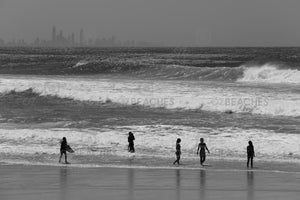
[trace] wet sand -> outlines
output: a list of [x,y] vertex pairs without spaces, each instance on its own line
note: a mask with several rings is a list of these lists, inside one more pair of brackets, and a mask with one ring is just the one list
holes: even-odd
[[81,199],[90,200],[88,199],[128,200],[141,199],[145,200],[172,199],[178,200],[190,199],[188,200],[210,199],[219,200],[217,199],[240,200],[245,199],[249,200],[256,199],[270,200],[279,199],[299,200],[300,190],[300,173],[284,173],[249,171],[203,170],[167,169],[143,169],[101,168],[75,168],[71,166],[52,167],[46,166],[0,165],[0,200],[16,200],[20,199],[25,200],[51,200],[56,199],[61,200],[70,199],[74,200]]

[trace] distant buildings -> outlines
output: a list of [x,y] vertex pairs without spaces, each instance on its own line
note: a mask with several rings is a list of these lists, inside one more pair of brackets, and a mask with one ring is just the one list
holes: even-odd
[[17,40],[13,39],[12,41],[5,43],[5,41],[0,38],[0,46],[23,46],[46,47],[135,47],[139,46],[143,47],[150,46],[162,46],[157,43],[152,43],[141,41],[135,42],[137,41],[130,40],[124,42],[116,40],[118,39],[114,36],[107,38],[97,38],[95,39],[91,38],[85,39],[84,29],[80,29],[78,33],[77,40],[76,39],[76,35],[74,32],[70,34],[65,36],[63,30],[57,30],[56,26],[52,26],[52,32],[50,40],[40,39],[42,38],[38,37],[31,43],[27,43],[22,39]]
[[0,38],[0,46],[4,46],[5,44],[4,40]]
[[54,26],[52,30],[52,42],[56,42],[56,27]]
[[83,46],[84,44],[84,33],[83,29],[80,30],[80,34],[79,39],[80,37],[79,42],[80,46]]

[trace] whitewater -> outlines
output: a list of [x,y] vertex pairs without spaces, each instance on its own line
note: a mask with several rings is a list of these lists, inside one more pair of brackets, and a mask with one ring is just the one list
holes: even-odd
[[238,83],[239,82],[245,82],[246,77],[240,80],[236,83],[203,82],[199,81],[163,80],[152,80],[104,78],[100,78],[96,76],[82,77],[57,77],[15,77],[5,76],[1,78],[0,92],[3,93],[13,90],[22,91],[32,88],[35,92],[46,95],[58,96],[62,98],[70,98],[83,101],[102,101],[100,102],[111,101],[117,103],[129,105],[140,105],[152,107],[163,107],[169,109],[201,110],[223,112],[246,113],[259,114],[275,116],[300,116],[300,95],[295,86],[290,89],[285,86],[276,86],[252,87],[246,84]]
[[[180,50],[154,49],[76,49],[66,50],[44,49],[42,53],[36,50],[0,49],[0,102],[4,107],[0,107],[0,157],[3,163],[56,163],[60,139],[66,137],[76,153],[72,157],[75,164],[82,165],[86,164],[97,165],[101,164],[122,166],[131,165],[134,158],[145,159],[172,159],[174,155],[174,143],[179,136],[182,140],[183,158],[196,159],[195,153],[200,137],[204,137],[211,152],[210,159],[243,160],[245,156],[245,150],[248,140],[253,140],[257,153],[257,159],[300,163],[299,131],[300,107],[300,78],[298,49],[254,49],[250,48],[240,49],[229,48],[201,49],[188,48]],[[133,131],[136,137],[136,153],[133,157],[127,151],[127,133]],[[16,105],[8,104],[7,98],[15,95],[18,99]],[[54,113],[54,118],[43,117],[39,112]],[[278,50],[282,56],[280,60],[275,60]],[[73,109],[80,109],[80,113],[72,115]],[[142,166],[150,165],[146,161],[138,164]],[[64,111],[62,107],[73,105]],[[48,99],[45,104],[38,103]],[[8,111],[4,106],[10,106]],[[90,108],[90,104],[95,106]],[[64,112],[68,112],[65,117]]]

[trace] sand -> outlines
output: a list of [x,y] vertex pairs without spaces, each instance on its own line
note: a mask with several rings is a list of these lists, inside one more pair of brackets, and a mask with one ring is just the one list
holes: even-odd
[[101,168],[78,168],[70,166],[53,167],[47,166],[0,165],[0,200],[16,200],[20,199],[25,200],[63,200],[67,199],[78,200],[100,199],[115,200],[148,200],[173,199],[177,200],[210,199],[219,200],[217,199],[240,200],[245,199],[250,200],[255,199],[272,200],[279,199],[298,200],[300,193],[300,173],[286,173],[254,171],[203,170],[169,169]]

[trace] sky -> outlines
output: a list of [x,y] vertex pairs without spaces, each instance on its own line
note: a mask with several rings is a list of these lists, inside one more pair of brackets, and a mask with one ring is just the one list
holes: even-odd
[[28,41],[32,41],[38,36],[44,39],[51,39],[51,32],[54,25],[59,29],[63,29],[65,34],[75,32],[78,36],[80,28],[84,29],[86,37],[109,37],[114,34],[119,40],[142,40],[152,42],[159,42],[165,45],[178,46],[300,46],[300,0],[294,0],[206,0],[0,0],[0,38],[7,40],[23,38]]

